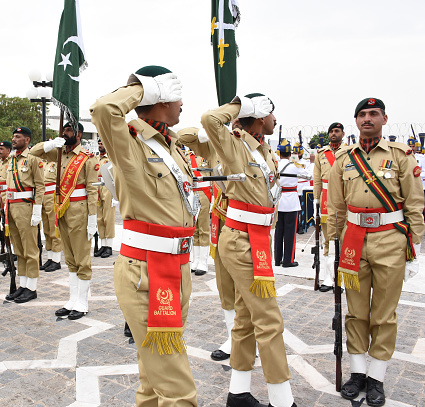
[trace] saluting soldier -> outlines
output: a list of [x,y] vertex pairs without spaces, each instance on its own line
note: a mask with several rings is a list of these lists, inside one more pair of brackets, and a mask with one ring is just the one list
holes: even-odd
[[[418,260],[413,258],[420,253],[421,240],[425,229],[422,214],[424,202],[420,178],[420,171],[411,149],[403,143],[387,142],[382,136],[382,127],[388,120],[383,101],[375,98],[366,98],[357,105],[354,116],[360,133],[359,143],[342,148],[336,154],[336,161],[330,173],[328,231],[330,240],[338,235],[342,241],[341,255],[339,263],[339,276],[343,275],[345,284],[348,309],[345,321],[345,328],[347,335],[347,349],[350,356],[351,378],[342,386],[341,395],[347,399],[354,399],[365,387],[367,391],[366,401],[369,406],[384,406],[385,398],[383,384],[388,362],[391,358],[395,348],[397,332],[397,319],[396,310],[402,290],[403,282],[417,273],[419,268]],[[366,352],[370,357],[369,369],[366,363]],[[335,225],[337,216],[338,230]]]
[[82,318],[88,311],[88,297],[90,282],[92,276],[91,259],[91,240],[96,231],[97,193],[97,187],[92,184],[97,182],[99,165],[95,156],[80,146],[84,128],[80,122],[75,133],[70,123],[65,123],[62,136],[49,141],[39,143],[31,149],[31,154],[41,157],[51,162],[57,160],[58,152],[57,148],[65,146],[62,150],[61,162],[60,201],[55,203],[55,210],[58,221],[59,231],[63,245],[65,261],[69,269],[69,282],[70,294],[69,301],[61,308],[56,311],[55,315],[59,317],[67,317],[72,320]]
[[60,237],[56,236],[55,223],[54,196],[56,183],[57,163],[55,162],[45,162],[44,169],[45,192],[43,199],[42,215],[43,229],[46,241],[47,260],[44,264],[40,266],[40,270],[44,270],[46,272],[52,272],[61,268],[61,264],[62,242]]
[[[270,405],[276,407],[288,407],[295,406],[289,381],[290,376],[283,339],[283,319],[276,300],[271,252],[271,241],[270,232],[281,191],[277,181],[276,159],[270,147],[264,140],[264,136],[272,134],[276,121],[272,111],[274,107],[269,98],[261,94],[255,93],[240,98],[236,97],[232,102],[203,114],[201,122],[222,163],[224,174],[237,173],[244,173],[248,176],[245,182],[229,182],[225,193],[229,198],[226,223],[222,230],[218,244],[222,260],[233,279],[236,287],[235,324],[232,330],[232,349],[230,359],[232,372],[227,403],[228,407],[243,407],[258,406],[261,404],[251,395],[251,373],[255,362],[257,341],[270,400]],[[231,134],[224,124],[234,120],[238,118],[244,130],[235,130]]]
[[8,141],[2,141],[0,144],[0,160],[1,158],[0,165],[0,202],[1,208],[4,208],[4,205],[6,197],[6,191],[7,187],[6,182],[7,169],[11,159],[10,153],[12,148],[12,143]]
[[[93,254],[96,257],[108,258],[112,255],[112,249],[113,239],[115,236],[115,208],[118,202],[114,200],[111,193],[106,186],[99,186],[99,195],[97,213],[97,221],[99,237],[101,240],[101,246],[99,250]],[[98,140],[99,156],[99,163],[100,167],[109,162],[109,158],[101,140]],[[99,180],[102,181],[102,177],[99,171]]]
[[[197,406],[196,389],[187,356],[183,336],[188,310],[191,290],[190,251],[194,230],[194,216],[198,210],[199,201],[191,189],[192,172],[184,154],[176,144],[177,135],[168,128],[178,123],[182,105],[180,80],[166,68],[158,66],[145,66],[129,77],[127,85],[97,100],[91,108],[92,120],[115,168],[115,185],[123,223],[122,246],[114,267],[114,282],[118,301],[135,340],[139,363],[140,385],[136,395],[136,406]],[[125,115],[134,108],[139,118],[126,124]]]
[[329,126],[328,131],[329,145],[323,147],[318,150],[315,161],[313,187],[314,205],[314,211],[316,211],[316,204],[320,199],[320,213],[321,227],[324,237],[324,256],[325,258],[324,277],[322,285],[319,287],[319,291],[324,292],[332,290],[334,283],[333,281],[334,269],[333,261],[328,259],[329,249],[329,239],[327,230],[328,206],[329,201],[328,196],[329,173],[335,161],[335,154],[341,146],[344,135],[344,126],[338,122],[334,122]]
[[37,298],[37,283],[39,275],[39,251],[37,245],[37,226],[41,220],[41,213],[44,185],[43,164],[41,160],[30,155],[28,147],[32,135],[30,129],[26,127],[18,127],[13,132],[12,145],[16,151],[12,155],[8,165],[6,179],[7,187],[5,207],[5,235],[9,233],[18,261],[18,274],[20,278],[20,286],[16,292],[6,296],[6,300],[13,300],[18,303],[24,303]]

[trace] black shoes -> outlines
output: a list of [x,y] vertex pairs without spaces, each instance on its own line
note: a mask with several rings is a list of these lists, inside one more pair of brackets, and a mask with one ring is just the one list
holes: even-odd
[[195,269],[195,275],[197,276],[201,276],[206,274],[206,271],[205,270],[201,270],[197,269],[196,271]]
[[281,263],[283,262],[279,261],[275,261],[275,266],[281,266]]
[[213,351],[210,356],[212,360],[216,361],[220,361],[225,360],[229,358],[230,358],[230,354],[224,352],[218,349],[218,350]]
[[333,290],[333,287],[331,286],[323,285],[323,284],[319,287],[319,291],[322,292],[327,292]]
[[94,257],[100,257],[105,249],[105,246],[102,246],[98,251],[94,253]]
[[8,301],[11,301],[18,297],[22,294],[25,289],[23,287],[19,287],[13,294],[9,294],[4,298]]
[[124,336],[131,338],[132,336],[132,334],[127,322],[125,322],[124,332]]
[[297,267],[299,265],[298,262],[295,261],[291,263],[282,263],[282,267],[286,268],[291,267]]
[[227,404],[226,402],[226,407],[266,407],[266,405],[262,404],[261,404],[253,397],[251,393],[245,392],[247,393],[244,393],[236,394],[228,393]]
[[55,315],[59,317],[68,316],[71,312],[72,311],[65,308],[62,308],[55,311]]
[[40,270],[44,270],[52,263],[52,259],[48,259],[44,264],[39,267]]
[[367,391],[366,400],[368,405],[374,407],[379,407],[385,405],[385,396],[384,392],[383,383],[377,380],[367,376]]
[[[298,406],[294,403],[296,402],[294,402],[291,407],[296,407]],[[274,407],[269,403],[268,407]]]
[[82,312],[73,310],[69,312],[68,319],[72,320],[76,320],[82,318],[85,314],[86,316],[86,312]]
[[346,399],[351,400],[357,398],[360,392],[365,389],[366,385],[366,375],[361,373],[351,373],[351,377],[342,387],[341,392],[341,396]]
[[102,258],[106,258],[112,256],[112,248],[107,246],[105,246],[103,251],[100,256]]
[[44,271],[47,272],[52,272],[56,270],[61,269],[61,265],[60,262],[57,262],[51,261],[50,265],[45,268]]
[[37,294],[36,290],[32,291],[27,288],[24,288],[21,294],[14,299],[15,303],[24,303],[37,298]]

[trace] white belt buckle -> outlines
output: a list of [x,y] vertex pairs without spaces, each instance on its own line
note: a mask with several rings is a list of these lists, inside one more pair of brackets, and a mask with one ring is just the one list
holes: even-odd
[[274,213],[270,214],[266,214],[266,215],[265,225],[263,226],[271,226],[273,224],[274,218]]
[[359,221],[361,227],[374,228],[378,227],[380,224],[380,214],[378,213],[359,213],[359,217],[360,223]]
[[185,254],[190,253],[192,248],[193,242],[193,237],[183,237],[179,238],[174,238],[174,242],[172,252],[172,254]]
[[15,193],[11,191],[7,191],[6,194],[7,199],[10,200],[14,200]]

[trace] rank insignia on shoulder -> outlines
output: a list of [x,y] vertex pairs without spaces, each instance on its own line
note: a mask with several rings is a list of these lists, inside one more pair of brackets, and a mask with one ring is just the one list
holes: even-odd
[[411,155],[413,151],[412,149],[408,149],[406,152],[406,155]]
[[419,177],[421,174],[421,168],[418,166],[416,166],[413,171],[413,175],[416,177]]

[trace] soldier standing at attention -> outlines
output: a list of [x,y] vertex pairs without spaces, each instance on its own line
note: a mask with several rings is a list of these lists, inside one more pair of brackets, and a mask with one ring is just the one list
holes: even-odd
[[[177,135],[168,128],[178,123],[182,105],[180,80],[167,69],[159,66],[145,66],[129,76],[128,85],[98,99],[91,108],[92,120],[114,166],[116,193],[120,203],[120,210],[123,222],[122,246],[114,267],[115,290],[121,308],[135,340],[139,364],[140,384],[136,394],[136,407],[151,406],[174,407],[197,406],[196,388],[189,364],[183,337],[188,312],[191,289],[190,252],[194,230],[194,216],[198,212],[199,200],[191,188],[192,172],[184,154],[176,145]],[[126,124],[125,115],[135,108],[138,118]]]
[[36,291],[39,272],[39,251],[37,245],[37,236],[38,230],[36,226],[41,222],[41,213],[44,185],[43,164],[41,160],[30,155],[28,147],[31,140],[31,130],[25,127],[19,127],[13,131],[12,145],[15,151],[12,155],[7,171],[6,181],[7,185],[5,208],[5,235],[10,232],[11,242],[18,259],[18,274],[20,278],[20,286],[16,292],[6,296],[6,300],[13,300],[18,303],[24,303],[38,297]]
[[[114,200],[111,193],[106,186],[99,186],[99,196],[97,212],[97,219],[98,231],[101,242],[101,247],[93,256],[105,258],[112,256],[112,249],[113,239],[115,236],[115,208],[118,202]],[[98,142],[99,154],[100,152],[99,161],[100,168],[101,166],[109,162],[106,150],[99,138]],[[102,180],[100,172],[99,173],[99,180]]]
[[69,282],[70,294],[69,301],[61,308],[54,313],[57,317],[66,317],[73,320],[83,317],[88,311],[88,293],[92,275],[91,262],[91,240],[96,231],[97,187],[92,185],[99,179],[97,174],[99,166],[96,157],[81,146],[81,140],[84,129],[82,124],[78,123],[78,130],[75,135],[70,123],[66,123],[63,128],[63,136],[38,144],[31,149],[31,154],[42,157],[50,162],[57,160],[57,148],[65,145],[62,151],[61,164],[61,179],[60,183],[61,203],[56,205],[55,210],[58,221],[59,230],[63,245],[65,261],[69,269]]
[[[235,284],[236,292],[235,309],[236,313],[235,324],[232,330],[232,349],[230,359],[232,373],[227,403],[227,407],[253,407],[261,405],[251,394],[251,373],[255,363],[257,341],[270,400],[270,407],[288,407],[295,406],[289,381],[290,375],[283,338],[283,319],[276,300],[271,252],[271,242],[270,231],[281,192],[277,179],[276,159],[270,147],[264,140],[264,136],[272,134],[277,121],[272,112],[274,107],[269,98],[257,93],[240,98],[236,97],[232,102],[203,114],[201,122],[222,163],[224,174],[244,172],[248,176],[245,182],[229,182],[225,193],[229,198],[226,223],[222,230],[218,244],[221,257]],[[243,130],[235,130],[231,134],[225,125],[238,117]]]
[[[341,394],[343,398],[353,400],[366,387],[367,392],[366,401],[369,406],[382,406],[386,403],[383,384],[388,362],[391,358],[395,348],[397,332],[397,319],[396,310],[402,290],[403,281],[417,274],[420,262],[414,257],[420,253],[421,240],[425,229],[422,214],[424,203],[419,167],[410,148],[403,143],[387,142],[382,136],[382,128],[388,121],[383,101],[375,98],[366,98],[357,105],[354,116],[360,133],[359,143],[342,148],[335,154],[336,161],[330,173],[328,230],[330,239],[339,236],[343,242],[339,264],[339,280],[344,277],[348,309],[345,321],[345,328],[347,336],[347,350],[350,356],[351,377],[342,387]],[[371,363],[367,370],[366,353],[370,355]],[[339,225],[336,231],[336,216]]]
[[46,162],[44,168],[45,193],[43,199],[42,216],[43,230],[46,240],[46,248],[48,260],[44,264],[40,266],[40,270],[44,270],[46,272],[52,272],[61,268],[60,260],[61,262],[62,243],[61,238],[56,236],[55,225],[54,195],[56,183],[57,163],[52,161],[53,162]]
[[[315,161],[313,186],[314,204],[314,211],[316,212],[316,203],[320,200],[321,227],[324,237],[324,254],[325,260],[324,277],[322,285],[319,287],[319,291],[324,292],[332,290],[334,282],[334,267],[332,259],[328,259],[329,249],[329,239],[327,231],[328,203],[328,191],[329,173],[335,161],[335,153],[341,146],[344,135],[344,127],[341,123],[335,122],[329,126],[328,131],[329,145],[319,149],[316,156]],[[315,212],[314,217],[316,220],[316,214]]]

